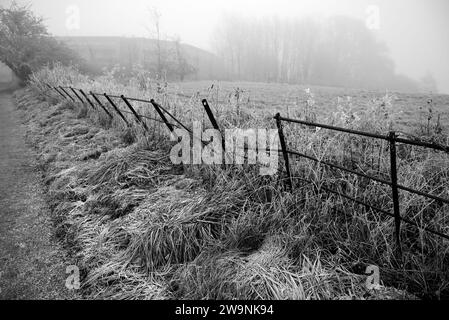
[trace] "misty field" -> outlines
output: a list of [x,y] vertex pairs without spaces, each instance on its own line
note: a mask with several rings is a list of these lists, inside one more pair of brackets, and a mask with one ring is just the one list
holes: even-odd
[[418,94],[384,91],[380,91],[333,87],[294,85],[273,83],[214,81],[196,81],[192,82],[173,83],[169,87],[169,92],[182,93],[189,96],[199,93],[201,97],[208,97],[210,101],[228,104],[236,105],[236,89],[240,89],[239,97],[240,105],[245,107],[252,111],[273,113],[280,112],[282,116],[293,115],[294,110],[303,110],[310,96],[305,91],[309,88],[313,95],[314,107],[318,120],[324,120],[333,113],[338,112],[339,105],[344,109],[350,109],[355,112],[362,111],[369,105],[386,102],[383,98],[387,96],[395,115],[394,121],[395,129],[414,134],[421,129],[427,131],[429,115],[433,126],[437,125],[439,114],[441,127],[445,130],[449,129],[449,95],[435,94]]
[[[401,210],[403,217],[415,221],[420,227],[402,225],[402,256],[397,254],[393,219],[337,196],[319,191],[321,187],[331,186],[384,210],[392,210],[391,190],[386,186],[303,160],[292,163],[293,176],[314,180],[313,186],[296,181],[293,192],[286,192],[280,179],[285,176],[282,170],[272,177],[260,176],[257,166],[173,165],[168,156],[173,145],[164,126],[157,122],[147,121],[149,131],[145,133],[139,124],[127,128],[119,117],[110,118],[101,110],[52,94],[45,85],[69,85],[86,91],[103,92],[139,98],[154,98],[190,128],[193,120],[202,120],[209,126],[199,99],[208,98],[220,126],[227,128],[273,128],[275,109],[294,117],[314,119],[348,128],[385,133],[396,125],[396,103],[426,106],[429,97],[404,95],[397,96],[343,89],[247,83],[185,83],[167,84],[152,80],[134,78],[128,83],[119,83],[109,76],[90,79],[71,68],[58,67],[34,73],[28,89],[16,93],[17,102],[27,124],[29,142],[36,148],[46,181],[57,235],[82,271],[82,294],[88,298],[127,299],[380,299],[447,298],[449,293],[447,241],[423,231],[426,227],[448,234],[447,205],[407,193],[401,193]],[[284,125],[288,145],[301,152],[382,178],[388,176],[389,166],[388,148],[369,139],[304,128],[300,126]],[[449,188],[449,162],[446,154],[411,147],[399,151],[399,182],[405,186],[447,198]],[[438,124],[437,115],[447,96],[431,97],[437,103],[430,118],[423,109],[422,129],[418,115],[402,120],[414,124],[403,129],[429,141],[446,142],[447,134]],[[380,269],[380,285],[376,290],[366,287],[366,268],[373,265]],[[149,105],[134,103],[138,114],[156,117]],[[116,99],[117,106],[124,108],[123,103]]]

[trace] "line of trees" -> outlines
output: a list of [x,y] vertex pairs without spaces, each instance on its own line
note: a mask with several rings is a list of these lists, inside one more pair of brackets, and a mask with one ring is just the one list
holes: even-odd
[[42,18],[35,16],[28,6],[21,6],[13,2],[10,7],[6,8],[0,6],[0,60],[9,67],[20,80],[26,81],[32,72],[44,66],[57,61],[65,65],[74,64],[81,64],[82,62],[77,54],[58,41],[49,34]]
[[214,43],[216,52],[226,63],[230,78],[252,81],[285,82],[290,83],[358,87],[374,89],[382,89],[386,88],[407,91],[416,91],[419,85],[412,80],[396,74],[393,61],[389,58],[386,46],[378,41],[373,33],[367,29],[363,21],[343,16],[337,16],[324,19],[300,18],[280,19],[276,17],[269,17],[257,19],[249,19],[234,15],[225,15],[217,29],[214,36]]
[[[280,19],[276,17],[269,17],[258,19],[246,19],[236,15],[225,15],[215,33],[215,48],[225,67],[221,67],[211,77],[224,79],[302,84],[357,87],[371,89],[387,89],[403,91],[436,91],[436,84],[431,74],[425,75],[419,83],[396,73],[393,61],[389,58],[386,46],[378,41],[362,21],[343,16],[338,16],[325,19],[299,18]],[[41,18],[34,15],[28,6],[20,6],[13,2],[9,8],[0,7],[0,61],[7,65],[20,80],[26,81],[31,73],[43,66],[58,62],[64,65],[77,64],[83,72],[89,72],[89,66],[77,53],[49,34]],[[131,66],[137,62],[160,78],[183,80],[186,76],[197,73],[178,36],[168,42],[161,34],[160,21],[161,16],[157,9],[151,9],[150,14],[150,31],[155,43],[154,48],[143,48],[142,62],[137,58],[139,50],[133,44],[129,49],[127,55],[127,63]],[[90,55],[94,56],[94,49],[90,48]]]

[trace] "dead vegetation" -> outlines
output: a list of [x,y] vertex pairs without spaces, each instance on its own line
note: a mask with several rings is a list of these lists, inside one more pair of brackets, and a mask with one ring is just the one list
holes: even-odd
[[[343,202],[338,198],[315,193],[312,188],[300,187],[293,193],[284,193],[274,179],[268,181],[259,176],[254,168],[234,167],[228,170],[209,167],[185,167],[172,165],[168,157],[170,143],[159,128],[144,136],[135,128],[125,130],[120,123],[105,121],[104,114],[92,111],[84,112],[80,104],[50,100],[29,89],[17,93],[16,98],[29,129],[28,138],[38,151],[46,179],[56,232],[83,271],[83,294],[90,298],[127,299],[402,299],[414,298],[407,291],[426,297],[447,297],[449,283],[447,270],[448,248],[443,242],[416,232],[417,241],[406,254],[402,267],[395,261],[393,222]],[[367,290],[365,268],[371,264],[379,266],[383,285],[380,290]],[[326,147],[333,146],[329,137],[303,133],[301,137],[311,138],[313,150],[325,153]],[[384,192],[379,186],[367,186],[364,196],[388,204],[388,199],[380,197]],[[322,175],[323,183],[337,180],[314,167],[299,166],[297,171]],[[443,207],[433,214],[438,217],[432,224],[444,224]],[[225,114],[219,114],[219,119],[227,119],[229,127],[239,120]],[[426,205],[411,199],[405,202],[407,206],[417,205],[418,213]],[[350,191],[359,188],[361,181],[348,180]],[[262,123],[263,118],[251,119],[252,124]],[[414,176],[419,187],[416,170]],[[418,166],[409,163],[410,169]]]

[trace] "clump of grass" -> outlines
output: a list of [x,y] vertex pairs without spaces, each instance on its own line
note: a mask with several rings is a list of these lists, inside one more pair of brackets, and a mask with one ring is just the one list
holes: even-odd
[[331,266],[323,264],[319,256],[312,261],[304,256],[302,260],[304,267],[293,262],[288,256],[287,250],[279,237],[268,237],[258,250],[248,255],[237,251],[215,252],[204,252],[192,262],[178,269],[171,286],[179,296],[191,299],[253,299],[270,300],[275,299],[279,300],[292,299],[333,299],[347,295],[351,295],[355,298],[360,298],[365,293],[359,283],[362,278],[341,268],[336,269]]
[[158,279],[154,279],[146,274],[129,268],[124,270],[118,269],[122,266],[112,263],[106,263],[99,268],[90,273],[88,279],[84,284],[89,289],[86,291],[92,293],[88,296],[93,299],[130,300],[164,300],[170,297],[165,294],[166,286],[162,278]]
[[83,125],[79,125],[71,128],[70,131],[66,132],[63,136],[65,138],[70,138],[76,136],[84,135],[88,133],[89,132],[89,128]]
[[128,251],[131,260],[142,257],[149,272],[167,264],[174,264],[187,262],[193,260],[207,243],[219,238],[227,227],[227,221],[239,213],[241,204],[245,201],[241,195],[245,186],[233,183],[221,183],[208,193],[204,190],[193,193],[171,187],[160,188],[147,197],[145,203],[136,209],[132,215],[133,223],[127,228],[132,235],[132,239]]
[[171,178],[175,175],[173,167],[169,162],[168,155],[159,150],[149,150],[141,147],[135,144],[125,148],[119,148],[104,154],[100,158],[99,165],[86,174],[84,178],[84,183],[93,186],[94,191],[113,185],[117,185],[122,189],[133,186],[150,188],[167,179]]
[[124,143],[128,145],[131,145],[136,142],[136,137],[133,133],[131,129],[128,128],[127,130],[123,131],[122,135],[121,133],[121,138]]
[[88,116],[88,111],[87,106],[86,106],[82,104],[80,104],[79,107],[79,111],[77,115],[77,118],[80,119],[84,118]]

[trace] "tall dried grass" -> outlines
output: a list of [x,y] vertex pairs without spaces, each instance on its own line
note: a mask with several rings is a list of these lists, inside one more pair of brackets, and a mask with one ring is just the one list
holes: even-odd
[[[261,178],[254,167],[179,167],[171,165],[167,156],[170,145],[165,128],[158,123],[151,123],[149,132],[144,134],[138,124],[126,129],[118,119],[108,123],[103,113],[83,108],[80,104],[41,97],[51,103],[35,107],[37,101],[27,102],[32,94],[25,99],[19,98],[18,102],[30,116],[29,123],[38,147],[46,156],[48,181],[58,229],[85,272],[84,289],[91,297],[100,298],[318,299],[364,298],[377,296],[364,287],[364,267],[371,264],[380,266],[382,284],[407,290],[424,297],[449,297],[448,247],[446,242],[414,228],[403,227],[404,256],[399,263],[394,248],[394,224],[392,220],[334,195],[317,193],[318,186],[331,186],[383,209],[391,209],[391,196],[388,187],[328,169],[303,159],[293,163],[294,175],[314,180],[315,188],[296,181],[293,193],[283,192],[278,180]],[[363,138],[358,138],[286,124],[285,131],[290,148],[381,177],[388,175],[388,146]],[[45,82],[54,85],[69,85],[89,91],[112,93],[157,100],[188,126],[204,114],[197,97],[183,98],[159,89],[157,85],[145,86],[144,90],[131,81],[128,85],[118,83],[108,75],[93,80],[83,76],[74,69],[57,66],[34,74],[29,82],[34,94],[43,94]],[[413,148],[400,155],[400,182],[409,187],[447,197],[449,188],[449,162],[446,156]],[[394,108],[386,95],[382,100],[373,102],[365,112],[355,113],[349,100],[340,101],[335,113],[326,121],[346,127],[384,133],[394,126]],[[446,214],[448,207],[401,192],[401,211],[404,216],[427,226],[449,233],[449,225]],[[224,127],[274,127],[270,114],[255,113],[239,101],[239,117],[232,106],[223,102],[214,106],[219,123]],[[89,138],[82,140],[79,126],[86,121],[101,128]],[[137,111],[157,118],[144,104],[135,104]],[[307,99],[309,117],[314,108],[311,94]],[[80,152],[95,151],[93,156],[79,157]],[[302,110],[292,109],[293,116],[299,116]],[[57,149],[57,157],[46,154]],[[43,126],[33,126],[37,119]]]

